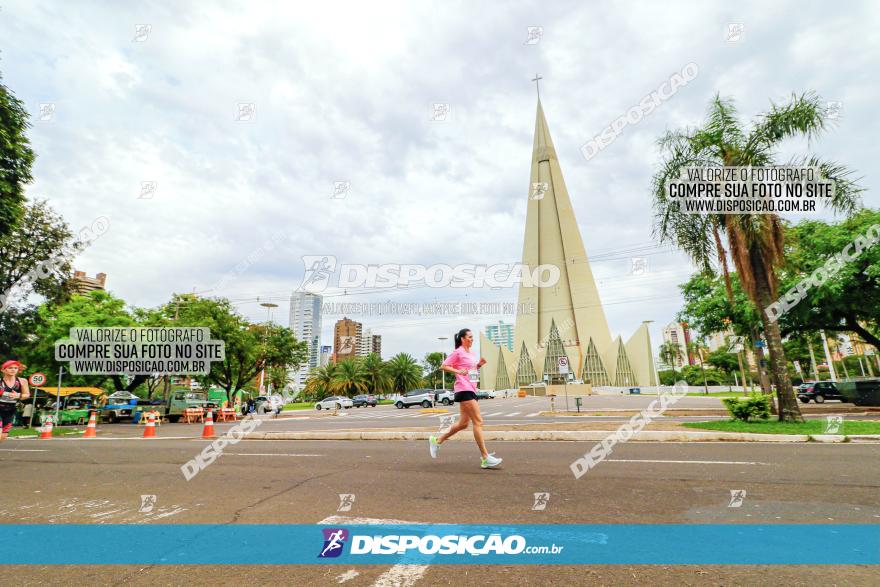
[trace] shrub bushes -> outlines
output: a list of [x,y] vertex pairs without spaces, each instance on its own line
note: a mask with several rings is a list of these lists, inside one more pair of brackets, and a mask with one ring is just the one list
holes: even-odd
[[738,420],[746,422],[753,420],[766,420],[770,417],[771,403],[771,396],[759,393],[753,393],[749,398],[742,400],[735,398],[723,398],[722,400],[734,420]]

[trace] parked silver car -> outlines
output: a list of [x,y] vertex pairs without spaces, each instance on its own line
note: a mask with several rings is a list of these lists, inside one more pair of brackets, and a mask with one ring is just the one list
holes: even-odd
[[425,408],[429,408],[433,406],[434,402],[434,390],[430,389],[417,389],[405,393],[404,395],[399,397],[395,402],[395,406],[399,409],[408,408],[414,405],[420,405]]
[[346,397],[340,396],[330,396],[316,403],[314,407],[318,410],[325,409],[347,409],[353,406],[352,400]]
[[454,392],[450,390],[434,390],[434,399],[435,403],[445,405],[451,405],[454,401]]

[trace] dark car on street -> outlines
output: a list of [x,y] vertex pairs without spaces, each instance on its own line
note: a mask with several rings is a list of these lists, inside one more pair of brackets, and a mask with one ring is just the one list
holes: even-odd
[[353,407],[376,407],[378,403],[377,398],[373,395],[357,395],[352,398]]
[[827,381],[805,384],[800,386],[797,392],[798,398],[804,403],[809,403],[811,399],[817,403],[823,403],[828,399],[845,401],[843,397],[840,393],[835,383]]

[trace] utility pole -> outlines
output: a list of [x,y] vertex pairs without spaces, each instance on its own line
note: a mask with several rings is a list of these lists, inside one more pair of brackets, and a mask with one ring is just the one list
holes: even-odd
[[[441,367],[442,387],[443,391],[445,391],[445,372]],[[444,341],[448,340],[448,337],[438,337],[442,349],[444,345]],[[446,358],[446,354],[445,350],[441,350],[443,357],[444,362]],[[441,365],[442,368],[442,362]]]
[[824,330],[819,330],[820,333],[826,358],[827,363],[828,363],[831,381],[836,381],[837,379],[827,340],[827,338]]

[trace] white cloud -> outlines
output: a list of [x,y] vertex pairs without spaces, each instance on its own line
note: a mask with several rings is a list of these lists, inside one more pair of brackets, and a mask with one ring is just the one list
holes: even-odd
[[[878,124],[873,110],[879,54],[874,27],[877,8],[868,2],[836,7],[800,2],[739,4],[736,9],[681,2],[591,6],[576,2],[491,5],[329,2],[301,5],[140,3],[132,8],[16,2],[4,6],[2,71],[5,83],[35,111],[39,102],[56,102],[55,121],[35,124],[30,134],[38,156],[30,196],[47,198],[77,229],[106,214],[112,229],[78,259],[78,269],[107,272],[110,288],[134,305],[158,305],[176,291],[208,289],[278,229],[288,235],[285,245],[265,255],[222,292],[237,300],[286,296],[300,282],[302,254],[334,254],[344,263],[514,262],[520,259],[535,108],[533,74],[542,74],[542,100],[589,255],[651,240],[650,177],[658,160],[654,140],[666,129],[699,123],[714,92],[735,96],[744,120],[793,92],[813,89],[844,104],[840,124],[817,144],[819,152],[852,165],[872,186]],[[593,262],[612,331],[628,336],[643,319],[654,319],[654,340],[680,307],[678,288],[690,269],[680,254],[651,255],[645,278],[626,278],[629,258]],[[588,163],[579,153],[580,146],[691,60],[700,66],[699,76]],[[406,349],[420,357],[465,322],[475,329],[488,320],[404,320],[404,325],[366,318],[365,325],[383,334],[385,355]],[[396,300],[454,299],[457,293],[423,290],[393,294]],[[440,123],[427,120],[431,103],[449,102],[452,120]],[[253,123],[233,120],[239,102],[253,102],[257,111]],[[746,25],[742,43],[728,43],[723,35],[729,21]],[[330,199],[334,181],[351,181],[351,193],[343,200]],[[545,36],[537,45],[524,45],[527,26],[543,26]],[[263,309],[254,300],[237,306],[252,319],[263,319]],[[137,199],[142,181],[159,183],[153,199]],[[514,292],[469,292],[469,300],[486,296],[514,300]],[[147,40],[133,43],[136,23],[152,25]],[[805,149],[798,141],[780,151],[783,156]],[[325,319],[325,341],[333,323]]]

